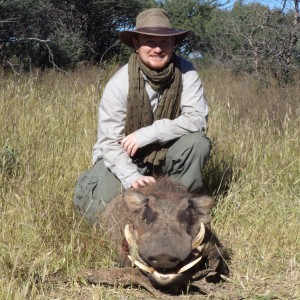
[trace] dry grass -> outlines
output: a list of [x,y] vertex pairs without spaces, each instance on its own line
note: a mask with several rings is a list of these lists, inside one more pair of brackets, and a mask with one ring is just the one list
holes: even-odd
[[[91,165],[91,149],[96,137],[99,91],[99,70],[89,68],[64,75],[55,73],[37,74],[24,78],[11,78],[0,74],[0,117],[1,121],[0,142],[0,299],[141,299],[143,295],[149,298],[145,293],[135,297],[129,291],[119,288],[93,287],[76,281],[76,273],[85,268],[109,267],[114,265],[114,251],[95,229],[88,226],[73,212],[72,201],[73,191],[77,175]],[[208,134],[214,142],[214,152],[206,170],[206,180],[210,190],[215,196],[217,205],[214,210],[213,226],[232,253],[230,281],[236,292],[247,299],[300,299],[300,221],[300,168],[299,153],[300,123],[299,118],[300,88],[299,83],[281,90],[274,87],[262,90],[248,77],[237,78],[232,75],[214,70],[204,70],[202,75],[211,111]],[[47,283],[42,281],[46,276],[56,272],[67,280],[63,283]],[[101,76],[104,83],[113,71],[113,67]]]

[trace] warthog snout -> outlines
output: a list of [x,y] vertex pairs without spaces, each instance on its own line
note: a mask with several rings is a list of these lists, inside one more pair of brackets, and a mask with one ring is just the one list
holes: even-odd
[[147,259],[147,260],[151,265],[152,266],[156,268],[172,268],[176,267],[179,262],[180,262],[180,258],[172,256],[167,254],[162,253],[155,256],[149,256]]
[[[186,260],[189,256],[192,250],[191,245],[191,237],[183,230],[179,230],[173,226],[165,225],[166,221],[162,220],[158,217],[159,224],[154,227],[152,232],[150,231],[145,234],[146,235],[141,235],[140,239],[138,242],[140,254],[144,261],[150,265],[155,268],[166,269],[171,269],[176,267],[182,262]],[[171,219],[170,223],[174,223]]]

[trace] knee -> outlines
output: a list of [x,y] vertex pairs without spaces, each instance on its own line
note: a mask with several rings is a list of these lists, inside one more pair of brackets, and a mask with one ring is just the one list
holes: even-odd
[[195,133],[187,134],[185,137],[184,135],[185,139],[184,143],[187,147],[189,144],[189,146],[194,154],[194,155],[199,156],[206,158],[210,155],[211,149],[211,141],[206,136],[201,133],[197,133],[199,132]]

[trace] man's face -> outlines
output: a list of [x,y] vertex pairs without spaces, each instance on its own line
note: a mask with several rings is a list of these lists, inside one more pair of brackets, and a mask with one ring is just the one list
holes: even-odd
[[174,43],[174,37],[166,37],[138,34],[138,36],[133,39],[133,42],[136,50],[142,61],[145,65],[151,69],[156,70],[160,70],[166,67],[170,60],[172,56],[173,49]]

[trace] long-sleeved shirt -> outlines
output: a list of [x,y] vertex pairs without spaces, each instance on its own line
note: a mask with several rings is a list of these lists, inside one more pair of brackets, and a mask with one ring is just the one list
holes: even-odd
[[[122,147],[120,142],[124,136],[124,130],[127,105],[128,85],[128,63],[114,74],[107,84],[103,92],[99,107],[98,134],[97,141],[93,148],[93,164],[99,157],[103,157],[105,166],[119,179],[125,188],[129,188],[133,182],[143,176],[139,172],[136,165]],[[202,84],[198,74],[190,62],[180,57],[180,64],[182,75],[181,114],[179,117],[173,120],[165,119],[156,120],[152,125],[141,128],[134,132],[137,143],[140,148],[155,142],[164,143],[192,132],[205,131],[208,112],[207,104],[204,97]],[[155,111],[160,100],[160,95],[152,89],[145,78],[145,86],[153,112]]]

